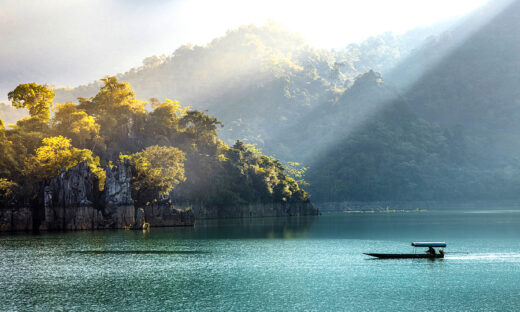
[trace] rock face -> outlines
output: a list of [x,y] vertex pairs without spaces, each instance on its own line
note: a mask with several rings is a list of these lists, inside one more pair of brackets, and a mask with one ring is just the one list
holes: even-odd
[[142,223],[136,225],[136,210],[134,206],[134,202],[131,196],[131,181],[132,175],[130,165],[127,159],[112,167],[107,168],[105,186],[101,200],[101,204],[104,208],[104,212],[106,227],[111,228],[122,228],[131,226],[138,227],[142,226]]
[[140,229],[146,221],[152,227],[187,226],[194,226],[195,218],[203,219],[267,217],[276,217],[314,215],[320,215],[319,210],[310,203],[259,203],[253,204],[221,207],[213,206],[206,206],[199,203],[172,203],[168,197],[162,199],[144,207],[136,207],[132,198],[131,180],[132,176],[131,168],[128,160],[106,169],[106,178],[104,190],[99,192],[97,179],[85,161],[66,171],[64,169],[59,175],[41,185],[37,197],[30,202],[26,199],[19,200],[19,204],[13,203],[0,207],[0,231],[61,230],[121,229],[126,228]]
[[182,206],[173,206],[171,202],[168,197],[158,202],[144,208],[141,208],[144,215],[145,220],[150,223],[151,226],[163,227],[174,226],[186,226],[193,225],[195,221],[195,217],[191,210],[186,207]]
[[0,232],[13,231],[32,231],[33,227],[32,213],[31,208],[23,207],[14,207],[10,206],[0,210]]
[[239,218],[264,217],[280,217],[293,216],[316,215],[320,215],[319,210],[311,203],[258,203],[254,204],[222,207],[210,207],[198,204],[185,204],[183,208],[192,208],[197,219]]
[[98,201],[97,185],[96,180],[87,163],[83,162],[67,171],[63,170],[61,174],[50,181],[48,185],[44,186],[43,195],[43,215],[41,209],[38,209],[38,216],[33,220],[40,223],[38,227],[41,230],[82,230],[99,228],[103,228],[103,217],[102,212],[94,206]]
[[44,184],[40,186],[40,191],[32,202],[20,201],[24,203],[6,205],[5,207],[0,207],[0,231],[61,230],[86,230],[105,229],[142,228],[144,222],[148,222],[152,227],[169,226],[191,226],[195,223],[192,211],[181,211],[174,208],[169,201],[137,209],[131,195],[131,173],[130,164],[126,161],[107,169],[105,187],[103,191],[99,191],[97,179],[85,161],[66,171],[64,169],[60,174]]

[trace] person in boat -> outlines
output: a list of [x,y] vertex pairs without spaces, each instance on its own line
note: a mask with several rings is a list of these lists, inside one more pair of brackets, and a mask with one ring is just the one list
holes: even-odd
[[435,249],[434,248],[430,246],[427,251],[426,253],[431,255],[435,255],[436,253]]
[[444,256],[444,252],[442,248],[439,249],[439,254],[442,256]]

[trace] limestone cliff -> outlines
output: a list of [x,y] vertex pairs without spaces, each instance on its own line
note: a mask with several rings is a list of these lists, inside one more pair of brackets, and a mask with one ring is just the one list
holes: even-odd
[[121,162],[114,166],[107,168],[105,187],[103,191],[99,191],[97,179],[85,162],[84,162],[61,173],[49,181],[44,182],[39,188],[40,190],[33,200],[28,201],[23,199],[6,204],[0,210],[0,231],[59,230],[83,230],[106,229],[141,228],[144,222],[148,222],[152,227],[169,226],[189,226],[194,224],[194,219],[192,211],[180,211],[174,208],[170,202],[161,202],[143,208],[135,207],[131,194],[131,170],[128,162]]
[[300,216],[305,216],[320,215],[319,209],[309,202],[303,202],[301,203],[253,203],[245,205],[240,205],[221,207],[204,205],[200,203],[176,203],[175,206],[182,209],[189,209],[193,210],[196,219],[210,219],[233,218],[275,217]]
[[134,206],[134,202],[131,196],[131,181],[132,175],[130,165],[128,159],[106,169],[106,178],[104,190],[101,197],[100,203],[103,209],[106,225],[109,228],[122,228],[131,226],[136,227],[141,227],[142,223],[136,225],[136,210]]
[[193,226],[195,218],[202,219],[298,216],[309,215],[320,215],[319,211],[311,202],[291,203],[253,203],[245,205],[213,206],[190,202],[173,203],[168,196],[143,207],[136,207],[133,199],[131,185],[132,173],[129,161],[123,161],[106,169],[106,179],[103,191],[99,191],[98,182],[96,177],[85,162],[62,172],[51,180],[43,182],[38,188],[40,190],[33,199],[20,198],[0,207],[0,231],[14,231],[79,230],[141,228],[146,221],[151,227],[182,226]]

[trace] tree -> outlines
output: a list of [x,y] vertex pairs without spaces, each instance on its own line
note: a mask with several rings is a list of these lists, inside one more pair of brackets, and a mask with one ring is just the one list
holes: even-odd
[[217,125],[224,126],[218,119],[196,110],[188,111],[181,119],[179,123],[184,135],[184,140],[195,144],[198,148],[199,152],[214,155],[217,149]]
[[99,157],[95,157],[91,151],[87,149],[82,149],[74,148],[71,144],[71,140],[62,136],[43,138],[43,145],[36,150],[36,154],[25,159],[24,176],[34,183],[46,179],[51,178],[59,174],[62,168],[68,169],[78,164],[83,161],[86,161],[93,172],[100,180],[100,187],[102,188],[104,184],[104,170],[99,167]]
[[16,158],[16,154],[13,148],[12,143],[6,136],[4,125],[2,119],[0,119],[0,177],[13,177],[19,167]]
[[157,195],[167,195],[174,187],[174,186],[185,180],[184,167],[185,153],[175,147],[155,146],[149,147],[142,151],[129,156],[122,156],[130,159],[133,170],[132,186],[133,190],[133,196],[139,204],[145,204],[155,200]]
[[113,76],[102,79],[105,84],[95,96],[89,99],[79,98],[80,103],[79,108],[95,118],[96,122],[100,125],[100,134],[103,138],[107,147],[105,158],[114,159],[121,152],[130,152],[136,149],[135,143],[131,139],[143,126],[143,120],[146,114],[145,108],[146,102],[140,101],[135,98],[135,94],[132,88],[128,82],[119,82],[116,77]]
[[6,199],[9,199],[13,194],[15,190],[18,186],[18,184],[14,182],[4,178],[0,178],[0,202]]
[[100,140],[99,136],[98,136],[100,128],[99,124],[97,124],[93,117],[89,115],[84,111],[80,109],[73,103],[67,101],[67,103],[56,105],[55,112],[51,122],[54,132],[58,135],[62,135],[71,139],[74,146],[93,149],[96,142]]
[[146,125],[143,129],[143,139],[145,146],[157,144],[159,145],[170,146],[175,145],[175,142],[181,132],[179,128],[179,121],[181,117],[185,116],[190,107],[182,107],[178,101],[174,101],[167,99],[162,103],[153,97],[150,101],[154,109],[153,112],[149,113],[147,117]]
[[45,86],[39,85],[35,83],[19,84],[14,90],[8,93],[8,99],[12,101],[12,105],[17,108],[27,108],[32,117],[36,117],[45,122],[49,121],[50,113],[55,95],[54,91],[50,90]]

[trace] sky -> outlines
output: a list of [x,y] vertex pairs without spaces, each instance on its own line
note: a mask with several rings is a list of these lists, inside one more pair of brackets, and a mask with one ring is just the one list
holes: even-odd
[[153,55],[170,54],[181,45],[188,43],[204,45],[214,38],[225,35],[226,30],[249,24],[261,24],[273,19],[292,31],[301,33],[311,45],[324,48],[340,48],[351,42],[358,42],[368,37],[388,31],[398,33],[462,15],[484,4],[488,0],[384,0],[342,1],[322,0],[318,1],[266,0],[221,0],[217,1],[131,0],[0,0],[0,100],[6,99],[5,90],[24,82],[34,82],[64,86],[74,86],[98,79],[108,74],[116,74],[140,65],[144,58]]

